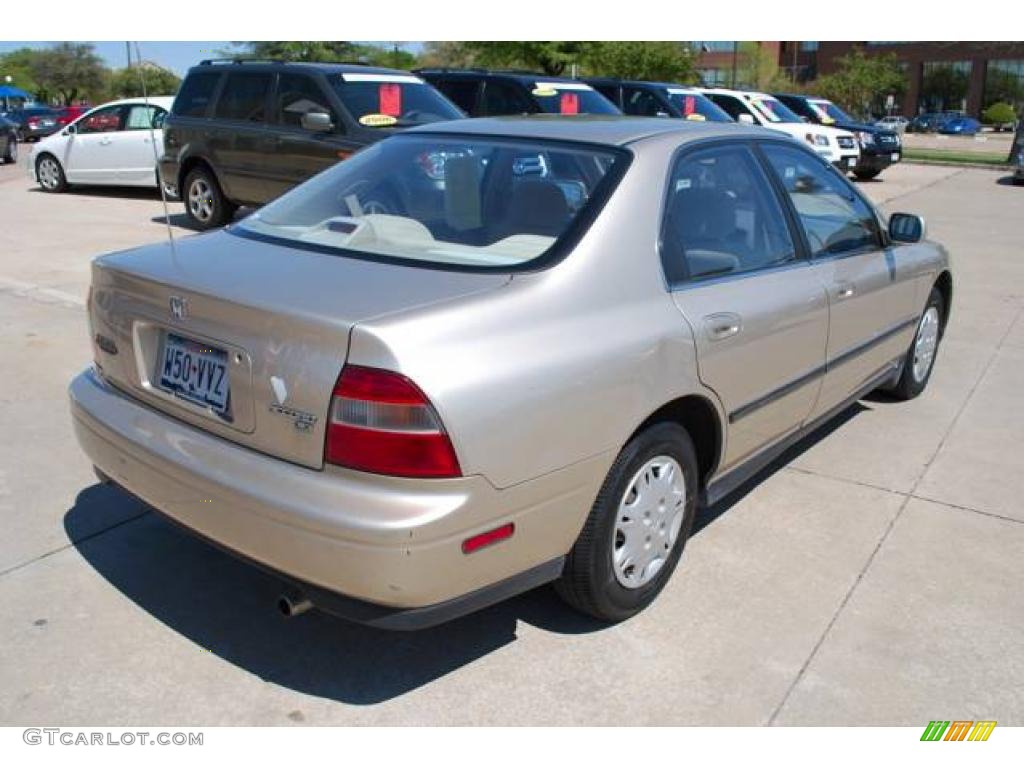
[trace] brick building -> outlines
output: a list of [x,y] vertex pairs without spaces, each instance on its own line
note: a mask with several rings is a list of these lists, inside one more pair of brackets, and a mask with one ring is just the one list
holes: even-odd
[[[758,42],[757,47],[800,83],[836,71],[837,59],[860,47],[869,55],[892,53],[906,72],[906,87],[903,93],[896,95],[896,111],[908,116],[927,111],[960,110],[978,118],[983,109],[998,100],[1013,103],[1019,112],[1024,111],[1024,42],[907,42],[885,41],[856,42],[844,41],[792,41],[788,42]],[[746,57],[752,49],[750,44],[716,41],[692,43],[698,54],[698,67],[706,84],[727,86],[740,83]]]

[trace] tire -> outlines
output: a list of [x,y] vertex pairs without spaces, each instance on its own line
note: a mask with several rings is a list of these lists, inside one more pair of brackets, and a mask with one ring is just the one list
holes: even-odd
[[183,197],[186,213],[193,226],[200,230],[208,230],[220,227],[229,222],[237,209],[237,206],[226,199],[213,173],[206,166],[198,166],[189,172],[185,180]]
[[41,188],[46,192],[53,193],[60,193],[67,190],[68,186],[64,172],[59,161],[51,154],[42,154],[36,161],[36,176]]
[[8,136],[8,143],[3,158],[5,162],[13,164],[17,162],[18,152],[16,136],[12,134]]
[[659,423],[648,428],[636,436],[623,448],[610,469],[581,532],[567,558],[561,578],[555,582],[555,590],[571,607],[604,621],[615,622],[627,619],[641,611],[656,598],[670,578],[678,562],[694,521],[698,492],[698,465],[692,441],[684,428],[674,423]]
[[901,375],[892,391],[894,396],[902,400],[910,400],[922,393],[927,385],[931,375],[941,339],[945,309],[943,297],[937,288],[933,288],[917,326],[917,331],[903,361]]
[[875,169],[871,170],[854,170],[854,176],[860,180],[870,180],[876,178],[881,173],[881,169]]

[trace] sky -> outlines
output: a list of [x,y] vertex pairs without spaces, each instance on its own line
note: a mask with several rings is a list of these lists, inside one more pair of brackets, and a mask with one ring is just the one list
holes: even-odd
[[[182,76],[188,68],[204,58],[215,57],[226,51],[234,50],[233,43],[226,41],[158,41],[138,43],[143,59],[152,61],[173,71]],[[98,54],[109,67],[124,67],[127,63],[125,42],[94,42]],[[24,47],[47,47],[52,43],[39,41],[20,41],[10,42],[0,41],[0,54]],[[421,43],[403,43],[404,48],[414,52],[420,49]],[[132,42],[132,57],[135,58],[135,44]],[[0,71],[0,79],[5,74]]]

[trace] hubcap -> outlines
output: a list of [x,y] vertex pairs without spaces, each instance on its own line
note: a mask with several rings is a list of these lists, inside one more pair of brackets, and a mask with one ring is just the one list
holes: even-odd
[[925,312],[920,322],[914,346],[912,373],[917,384],[923,382],[931,368],[938,342],[939,322],[939,314],[937,308],[931,306]]
[[40,181],[45,188],[50,189],[54,189],[58,184],[58,177],[59,171],[55,161],[49,158],[45,158],[39,163],[38,172]]
[[211,186],[203,179],[199,178],[193,181],[189,188],[188,197],[188,202],[189,208],[194,217],[199,220],[204,222],[210,220],[213,214],[214,207],[213,203]]
[[623,587],[634,589],[644,586],[652,580],[668,560],[681,530],[685,512],[685,478],[681,467],[673,457],[661,455],[647,461],[634,476],[628,485],[619,507],[614,532],[612,558],[616,579]]

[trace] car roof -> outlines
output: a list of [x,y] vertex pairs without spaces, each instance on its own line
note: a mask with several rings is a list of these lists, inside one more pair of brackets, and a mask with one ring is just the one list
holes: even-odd
[[612,85],[664,88],[678,88],[699,93],[699,86],[694,86],[664,81],[636,80],[615,78],[611,77],[587,77],[582,80],[590,84],[597,83]]
[[712,93],[737,96],[744,96],[750,98],[774,98],[769,93],[752,90],[723,88],[711,87],[703,87],[698,89],[704,93]]
[[[126,104],[137,104],[147,102],[146,98],[142,96],[133,97],[106,102],[92,107],[85,108],[86,113],[101,108]],[[148,102],[157,106],[169,109],[176,96],[162,96],[148,96]]]
[[404,70],[351,63],[307,62],[247,59],[229,60],[205,60],[189,69],[189,74],[195,71],[244,71],[277,70],[284,67],[290,70],[322,72],[329,74],[340,73],[352,73],[401,75],[410,76],[410,72]]
[[499,77],[517,80],[524,82],[533,82],[538,81],[557,83],[561,82],[572,83],[586,83],[586,79],[573,78],[563,76],[547,75],[543,73],[515,70],[493,70],[466,68],[420,68],[413,73],[432,76],[445,75],[470,76],[477,77]]
[[447,133],[556,140],[622,146],[648,138],[669,134],[677,134],[682,138],[694,140],[713,137],[760,136],[778,137],[778,132],[754,126],[742,126],[736,123],[706,122],[694,122],[653,117],[640,117],[621,115],[587,114],[574,115],[534,114],[457,120],[432,123],[408,129],[402,133]]

